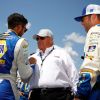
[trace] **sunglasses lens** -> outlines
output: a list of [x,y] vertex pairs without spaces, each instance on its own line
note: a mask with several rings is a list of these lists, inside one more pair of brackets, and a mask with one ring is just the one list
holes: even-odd
[[44,37],[39,38],[42,40],[43,40],[46,38]]
[[46,38],[44,37],[37,37],[36,39],[38,42],[39,38],[40,40],[44,40]]
[[39,39],[37,36],[36,40],[38,41]]
[[24,32],[26,32],[28,30],[25,28]]

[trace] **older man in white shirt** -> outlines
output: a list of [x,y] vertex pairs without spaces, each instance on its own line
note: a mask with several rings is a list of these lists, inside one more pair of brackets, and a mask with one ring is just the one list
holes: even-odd
[[35,75],[31,83],[32,92],[31,93],[30,100],[35,100],[33,99],[40,100],[66,100],[68,97],[68,100],[71,100],[71,91],[75,92],[76,90],[76,86],[78,79],[78,74],[74,64],[73,61],[68,53],[63,49],[54,45],[53,40],[53,34],[51,30],[47,29],[41,29],[38,34],[36,34],[32,37],[36,40],[37,40],[38,49],[39,49],[36,53],[31,56],[32,57],[33,57],[37,60],[35,68]]

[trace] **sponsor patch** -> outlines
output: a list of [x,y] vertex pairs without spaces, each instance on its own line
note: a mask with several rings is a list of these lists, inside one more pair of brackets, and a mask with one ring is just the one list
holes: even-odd
[[0,54],[3,54],[4,50],[4,45],[1,45],[0,43]]
[[86,58],[92,60],[93,60],[94,56],[90,55],[87,55],[86,53]]
[[92,32],[90,35],[91,40],[92,39],[95,39],[96,37],[96,39],[100,37],[100,32]]
[[0,59],[0,65],[1,65],[5,64],[5,60]]
[[88,47],[88,52],[93,52],[95,50],[96,46],[97,45],[93,45]]
[[6,40],[0,40],[0,58],[4,55],[7,50]]
[[28,46],[29,45],[24,45],[23,48],[27,48]]

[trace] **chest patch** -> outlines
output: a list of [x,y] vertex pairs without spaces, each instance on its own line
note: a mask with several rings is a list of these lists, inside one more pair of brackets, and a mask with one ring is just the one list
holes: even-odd
[[0,58],[6,53],[7,49],[6,40],[0,40]]

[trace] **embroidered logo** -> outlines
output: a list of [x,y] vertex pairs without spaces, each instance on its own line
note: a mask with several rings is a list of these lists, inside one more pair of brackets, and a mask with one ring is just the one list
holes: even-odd
[[89,52],[93,52],[95,50],[96,46],[97,45],[92,45],[94,46],[89,46],[88,51]]
[[4,55],[7,50],[6,40],[0,40],[0,58]]

